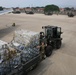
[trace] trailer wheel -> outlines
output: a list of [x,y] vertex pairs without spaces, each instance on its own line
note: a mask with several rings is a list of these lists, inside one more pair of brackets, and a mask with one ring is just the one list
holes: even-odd
[[53,48],[51,46],[47,46],[45,52],[45,54],[48,58],[52,53]]
[[56,49],[59,49],[60,48],[62,43],[61,40],[57,40],[56,43]]

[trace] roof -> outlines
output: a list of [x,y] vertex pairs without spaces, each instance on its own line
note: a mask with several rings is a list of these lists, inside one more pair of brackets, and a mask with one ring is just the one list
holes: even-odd
[[52,26],[48,25],[46,26],[41,27],[44,28],[54,28],[58,26]]

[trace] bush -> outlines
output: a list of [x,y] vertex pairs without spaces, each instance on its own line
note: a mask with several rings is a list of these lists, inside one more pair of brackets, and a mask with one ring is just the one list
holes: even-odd
[[4,8],[0,7],[0,11],[4,10],[2,9]]

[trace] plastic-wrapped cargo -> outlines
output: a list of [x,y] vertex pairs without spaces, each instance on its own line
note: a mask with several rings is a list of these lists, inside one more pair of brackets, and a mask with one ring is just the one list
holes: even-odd
[[[1,40],[0,41],[0,75],[3,75],[5,70],[8,65],[7,66],[7,62],[4,62],[5,58],[7,54],[5,54],[6,50],[4,49],[4,45],[8,43]],[[7,69],[8,69],[8,68],[7,67]]]
[[5,42],[0,40],[0,75],[4,75],[9,73],[10,72],[16,67],[21,64],[21,53],[17,52],[17,50],[9,46],[10,45]]
[[17,30],[19,31],[15,31],[14,36],[14,41],[20,44],[24,44],[25,46],[26,47],[32,44],[33,45],[34,44],[35,46],[37,42],[38,44],[39,37],[39,33],[31,31],[25,30]]
[[13,42],[12,42],[15,48],[16,47],[18,51],[19,49],[22,53],[22,60],[26,62],[33,58],[34,57],[39,54],[39,49],[35,48],[39,45],[39,33],[31,31],[25,30],[17,30],[19,31],[15,31],[14,36]]
[[21,60],[20,62],[21,59],[19,55],[15,57],[10,59],[10,60],[5,61],[0,64],[0,75],[4,75],[10,73],[12,71],[21,64]]
[[11,69],[12,70],[19,66],[21,63],[21,54],[19,53],[17,53],[17,55],[10,59]]
[[1,40],[0,41],[0,62],[1,64],[4,58],[4,54],[5,50],[3,49],[3,45],[8,43],[6,42],[5,42]]

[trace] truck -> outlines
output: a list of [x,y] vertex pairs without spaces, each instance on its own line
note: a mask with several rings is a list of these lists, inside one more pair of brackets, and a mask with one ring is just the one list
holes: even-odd
[[74,17],[75,16],[74,13],[71,12],[67,14],[69,18],[70,17]]
[[32,11],[27,11],[24,13],[33,15],[35,13]]
[[[5,61],[9,61],[7,63],[8,67],[4,67],[4,69],[2,70],[3,67],[0,67],[0,68],[2,71],[0,71],[0,75],[27,75],[27,73],[31,70],[36,68],[38,64],[43,60],[40,59],[40,55],[39,51],[40,52],[38,48],[36,47],[39,45],[41,45],[41,42],[45,42],[45,44],[47,44],[45,51],[45,54],[47,57],[51,55],[54,48],[55,49],[59,49],[61,46],[62,42],[61,33],[62,35],[61,28],[62,27],[53,26],[47,25],[49,26],[43,26],[42,29],[46,30],[43,32],[38,33],[30,31],[23,30],[15,31],[13,39],[9,44],[6,43],[3,45],[2,46],[4,50],[3,51],[7,49],[8,49],[7,52],[8,50],[8,55],[11,56],[11,55],[15,57],[12,57]],[[12,54],[14,54],[15,52],[15,55]],[[2,63],[4,62],[3,60]],[[11,54],[9,54],[10,52]]]

